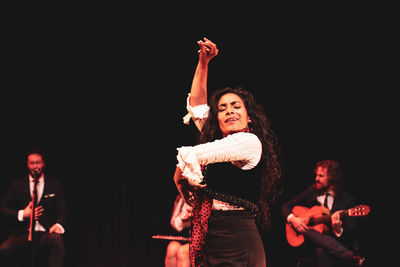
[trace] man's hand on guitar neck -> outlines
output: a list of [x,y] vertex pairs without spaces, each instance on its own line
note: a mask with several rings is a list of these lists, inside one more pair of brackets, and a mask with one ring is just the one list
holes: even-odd
[[293,228],[299,233],[303,233],[307,231],[308,229],[308,225],[307,227],[308,221],[308,219],[299,217],[296,217],[294,214],[290,214],[287,219],[288,223],[290,223]]
[[340,237],[343,232],[342,223],[342,221],[340,215],[341,211],[337,211],[333,213],[331,217],[331,222],[333,230],[336,236]]

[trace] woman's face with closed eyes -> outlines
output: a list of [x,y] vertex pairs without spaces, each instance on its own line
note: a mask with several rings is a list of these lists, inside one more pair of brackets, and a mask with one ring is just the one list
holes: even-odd
[[218,121],[220,129],[223,135],[231,134],[242,130],[248,128],[249,119],[246,107],[241,97],[234,93],[227,93],[221,97],[218,103]]

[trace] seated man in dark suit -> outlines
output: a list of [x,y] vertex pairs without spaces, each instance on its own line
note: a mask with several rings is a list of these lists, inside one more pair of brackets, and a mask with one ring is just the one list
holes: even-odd
[[[65,231],[64,227],[66,218],[66,204],[63,189],[60,181],[54,178],[44,175],[44,170],[45,164],[43,151],[34,148],[27,153],[27,167],[29,171],[28,175],[15,180],[2,200],[0,206],[0,211],[3,218],[9,218],[15,226],[6,240],[0,244],[0,252],[2,257],[8,257],[11,262],[17,265],[22,257],[20,252],[26,251],[34,245],[42,251],[47,251],[49,267],[58,267],[63,265],[64,251],[64,241],[62,236]],[[35,210],[32,210],[32,196],[36,182],[36,194],[37,198]],[[31,216],[33,212],[32,223],[33,233],[29,236],[29,231],[31,224]],[[28,236],[32,238],[28,242]]]
[[[317,266],[332,266],[332,262],[336,262],[347,265],[361,266],[365,259],[357,255],[348,248],[354,240],[353,234],[356,227],[356,219],[352,217],[341,218],[340,214],[340,210],[350,209],[356,206],[356,202],[354,197],[343,189],[343,177],[338,162],[331,160],[317,162],[315,169],[315,183],[307,188],[306,190],[293,199],[288,201],[282,205],[281,210],[284,219],[296,232],[303,235],[306,244],[310,245],[315,249]],[[317,206],[323,206],[328,209],[331,216],[331,222],[327,226],[328,233],[322,233],[310,227],[306,218],[293,214],[293,207],[300,206],[311,208]]]

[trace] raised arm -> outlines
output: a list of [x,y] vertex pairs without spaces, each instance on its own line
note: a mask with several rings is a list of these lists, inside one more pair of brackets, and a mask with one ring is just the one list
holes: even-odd
[[199,56],[199,60],[197,65],[192,83],[191,90],[190,94],[191,94],[189,102],[192,107],[199,105],[207,104],[207,88],[208,66],[210,60],[218,54],[218,50],[216,45],[213,42],[206,38],[197,42],[199,46],[199,51],[198,49]]

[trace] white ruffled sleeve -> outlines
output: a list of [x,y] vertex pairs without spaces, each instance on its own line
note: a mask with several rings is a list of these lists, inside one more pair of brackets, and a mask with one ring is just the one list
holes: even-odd
[[206,104],[199,105],[192,107],[189,102],[190,97],[190,93],[189,92],[187,99],[187,101],[186,108],[188,112],[186,116],[183,117],[183,121],[185,124],[189,124],[191,118],[194,122],[195,122],[199,120],[203,120],[208,117],[209,110],[209,106]]
[[178,153],[177,158],[178,162],[177,166],[181,169],[182,173],[182,176],[200,183],[202,181],[203,177],[200,164],[192,148],[194,147],[183,146],[185,147],[178,148]]
[[178,153],[177,158],[178,162],[177,166],[182,170],[182,176],[200,183],[203,179],[201,166],[204,165],[220,162],[237,162],[242,169],[247,170],[254,168],[261,159],[262,149],[261,143],[257,136],[251,133],[240,132],[238,133],[232,134],[222,139],[207,143],[194,146],[186,146],[178,148]]

